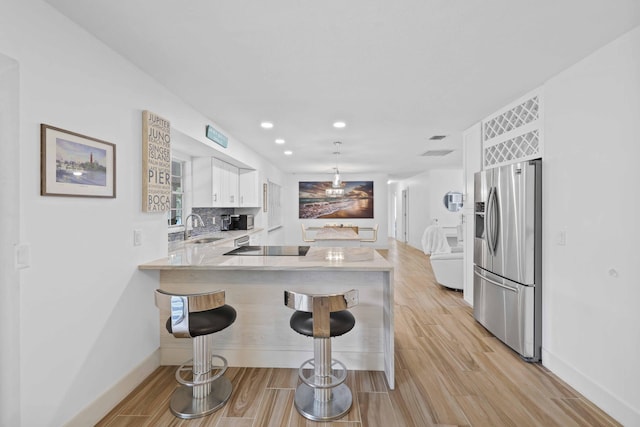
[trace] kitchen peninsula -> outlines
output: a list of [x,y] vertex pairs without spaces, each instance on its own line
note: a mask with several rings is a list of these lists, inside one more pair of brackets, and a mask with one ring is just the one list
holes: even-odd
[[[140,265],[139,269],[158,275],[159,289],[178,293],[197,293],[221,289],[226,291],[226,303],[234,307],[238,314],[234,325],[214,335],[214,352],[227,358],[231,366],[297,368],[313,354],[313,340],[298,334],[289,327],[291,312],[283,303],[284,290],[321,294],[357,289],[359,293],[359,304],[351,309],[356,319],[356,327],[346,336],[333,338],[333,357],[343,362],[351,370],[373,370],[384,371],[390,388],[394,388],[394,371],[393,266],[372,248],[360,248],[310,247],[304,256],[291,255],[291,251],[279,251],[285,256],[271,256],[263,255],[274,251],[263,251],[260,256],[224,255],[235,248],[226,245],[186,243],[169,253],[168,257]],[[164,324],[169,314],[163,311],[159,317],[161,365],[178,365],[191,358],[191,341],[183,339],[177,339],[165,331]]]

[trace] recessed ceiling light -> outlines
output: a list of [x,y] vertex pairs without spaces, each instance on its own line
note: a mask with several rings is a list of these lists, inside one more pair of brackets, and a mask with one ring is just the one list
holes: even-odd
[[277,138],[279,139],[275,139],[275,143],[278,144],[284,144],[285,142],[285,140],[281,138]]
[[288,156],[292,155],[294,153],[290,150],[286,150],[285,152],[284,150],[284,154]]
[[333,123],[333,127],[338,128],[342,128],[346,127],[346,123],[342,121],[337,121]]
[[274,127],[273,123],[272,122],[264,121],[260,123],[260,126],[265,129],[270,129]]

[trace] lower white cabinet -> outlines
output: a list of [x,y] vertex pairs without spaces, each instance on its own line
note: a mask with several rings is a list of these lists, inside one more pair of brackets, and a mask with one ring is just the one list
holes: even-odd
[[250,239],[250,245],[253,246],[260,246],[265,244],[264,240],[265,240],[263,235],[264,233],[265,232],[261,231],[249,235]]

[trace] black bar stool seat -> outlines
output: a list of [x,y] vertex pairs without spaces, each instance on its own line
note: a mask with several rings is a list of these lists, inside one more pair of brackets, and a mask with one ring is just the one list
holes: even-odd
[[[236,316],[236,312],[234,308],[226,304],[218,308],[201,312],[192,312],[189,316],[189,335],[192,337],[211,334],[222,330],[234,323]],[[170,316],[166,322],[166,328],[169,333],[173,334],[172,319]]]
[[[330,313],[330,336],[333,337],[340,336],[352,330],[355,325],[355,317],[347,310],[338,311]],[[291,316],[290,323],[290,327],[295,331],[301,334],[309,337],[313,337],[313,313],[301,311],[297,311]]]

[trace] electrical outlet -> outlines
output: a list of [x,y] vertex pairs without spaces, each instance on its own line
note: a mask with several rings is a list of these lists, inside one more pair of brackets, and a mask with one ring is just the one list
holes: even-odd
[[212,225],[215,225],[216,223],[216,218],[214,215],[212,218]]
[[563,230],[559,232],[556,239],[557,245],[561,246],[565,246],[566,244],[566,231]]
[[135,246],[140,246],[142,243],[142,230],[140,229],[134,229],[133,240],[134,247]]

